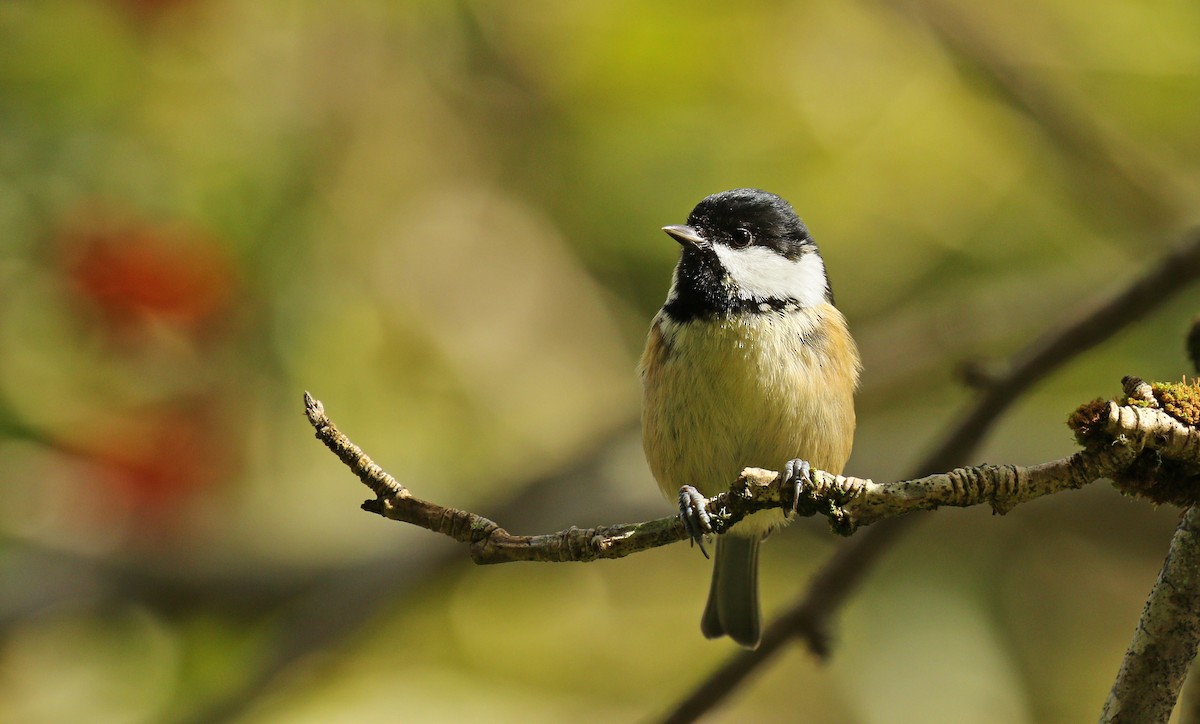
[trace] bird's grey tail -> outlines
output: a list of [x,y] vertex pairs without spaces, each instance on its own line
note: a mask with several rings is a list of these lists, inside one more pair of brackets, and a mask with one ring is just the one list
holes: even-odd
[[757,648],[760,638],[760,625],[757,578],[759,538],[724,535],[717,540],[712,580],[708,599],[701,623],[701,630],[708,639],[726,635],[743,647]]

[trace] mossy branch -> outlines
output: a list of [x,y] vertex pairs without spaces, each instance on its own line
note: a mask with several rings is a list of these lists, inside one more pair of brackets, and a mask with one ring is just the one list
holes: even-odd
[[[1200,469],[1200,431],[1155,407],[1106,402],[1086,404],[1071,418],[1085,448],[1066,458],[1033,466],[987,465],[960,468],[916,479],[885,483],[813,470],[811,485],[804,486],[797,501],[779,472],[748,467],[726,492],[708,499],[706,507],[717,533],[726,531],[747,515],[760,510],[794,507],[801,516],[823,515],[838,534],[848,535],[863,526],[918,510],[986,505],[1002,515],[1021,503],[1058,491],[1078,488],[1103,478],[1138,481],[1137,486],[1121,486],[1125,492],[1157,500],[1162,497],[1152,482],[1166,465],[1185,474],[1172,482],[1171,499],[1186,499],[1200,483],[1194,472]],[[520,561],[566,562],[623,557],[639,551],[688,539],[688,535],[677,515],[644,522],[584,529],[573,528],[542,535],[513,535],[483,516],[416,498],[337,429],[318,400],[305,393],[305,412],[318,437],[377,497],[362,504],[363,509],[393,520],[410,523],[467,544],[473,561],[481,564]],[[1149,452],[1157,464],[1151,476],[1137,472]]]

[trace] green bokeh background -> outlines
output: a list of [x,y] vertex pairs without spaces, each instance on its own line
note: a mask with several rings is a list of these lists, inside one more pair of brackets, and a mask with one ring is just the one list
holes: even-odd
[[[450,543],[357,510],[367,493],[313,438],[301,414],[300,391],[311,389],[346,433],[421,497],[486,514],[519,533],[669,514],[640,457],[635,364],[648,321],[663,299],[677,248],[658,228],[682,220],[701,196],[730,187],[761,186],[791,200],[814,233],[866,362],[851,473],[884,480],[904,474],[971,397],[956,373],[966,360],[1001,359],[1133,278],[1195,222],[1200,188],[1200,9],[1190,1],[1014,2],[987,8],[940,1],[685,3],[152,0],[9,0],[0,6],[0,721],[626,721],[653,718],[734,650],[698,634],[708,564],[684,545],[592,565],[471,566]],[[892,552],[840,617],[834,658],[823,666],[797,646],[735,695],[713,720],[841,722],[1073,722],[1097,717],[1177,518],[1099,486],[1022,506],[1001,519],[983,510],[939,511]],[[1116,392],[1123,374],[1170,380],[1187,371],[1181,336],[1200,305],[1195,287],[1045,381],[1012,409],[973,460],[1032,464],[1073,451],[1064,418],[1077,403]],[[218,305],[194,325],[150,310],[114,319],[110,299],[83,293],[63,251],[95,224],[117,255],[137,232],[216,260]],[[838,542],[820,521],[800,521],[763,548],[763,597],[768,616],[792,599]],[[562,477],[560,494],[513,512],[503,506],[529,483],[586,461],[588,474]],[[145,460],[140,497],[119,484],[128,456]]]

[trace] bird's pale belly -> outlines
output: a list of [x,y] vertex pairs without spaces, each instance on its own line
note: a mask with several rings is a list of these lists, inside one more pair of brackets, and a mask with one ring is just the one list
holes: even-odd
[[[788,459],[803,458],[815,468],[840,473],[851,450],[855,422],[852,396],[857,381],[857,355],[839,312],[829,304],[814,308],[743,316],[728,320],[697,320],[679,325],[662,315],[656,319],[641,366],[644,390],[643,440],[648,463],[663,492],[673,500],[682,484],[690,484],[708,496],[726,490],[745,466],[781,469]],[[780,524],[781,515],[774,513],[747,518],[734,532],[756,535]],[[836,324],[827,324],[826,314],[836,315]],[[767,331],[757,325],[774,325]]]

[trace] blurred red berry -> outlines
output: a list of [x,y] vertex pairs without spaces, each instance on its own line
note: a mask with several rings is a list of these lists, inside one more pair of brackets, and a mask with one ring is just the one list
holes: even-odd
[[124,326],[154,319],[193,331],[211,321],[227,308],[234,290],[233,267],[221,246],[202,232],[178,226],[160,225],[137,219],[114,219],[90,212],[73,221],[61,235],[58,244],[62,266],[74,292],[96,308],[114,325]]
[[59,446],[91,463],[96,469],[95,482],[100,485],[101,506],[106,502],[128,511],[151,532],[161,525],[174,523],[196,495],[217,488],[235,473],[236,451],[220,435],[221,425],[215,404],[196,398],[139,410],[104,422],[103,426],[72,435],[70,440],[60,441]]

